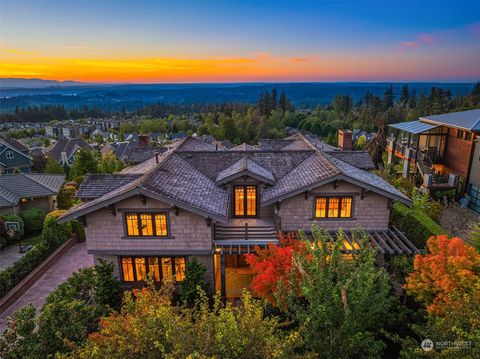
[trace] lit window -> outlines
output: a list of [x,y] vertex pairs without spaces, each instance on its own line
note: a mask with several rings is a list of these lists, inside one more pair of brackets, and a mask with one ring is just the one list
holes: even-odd
[[158,236],[166,236],[167,234],[167,215],[164,213],[157,213],[159,214],[155,214],[155,222],[156,232]]
[[322,197],[318,197],[316,201],[316,213],[315,217],[318,218],[324,218],[326,217],[327,199],[328,198]]
[[5,155],[6,157],[6,159],[13,159],[14,157],[13,151],[6,151]]
[[168,218],[166,213],[126,213],[125,217],[127,234],[128,236],[137,237],[156,237],[154,236],[163,237],[168,236],[168,229],[167,218]]
[[349,218],[351,217],[352,203],[352,198],[350,197],[343,197],[345,198],[341,198],[340,217],[343,218]]
[[163,257],[165,258],[161,258],[162,268],[162,278],[164,283],[171,282],[173,281],[172,258],[168,257]]
[[256,195],[256,187],[254,186],[248,186],[246,187],[247,201],[247,216],[255,216],[256,214],[256,200],[257,202]]
[[123,280],[127,282],[130,282],[134,281],[133,267],[132,263],[133,259],[131,258],[122,258],[122,266]]
[[234,186],[234,216],[256,216],[257,212],[257,187],[252,185],[247,186]]
[[175,278],[177,282],[180,282],[184,280],[185,278],[185,258],[183,257],[176,257],[175,260]]
[[328,203],[328,217],[330,218],[334,218],[339,216],[339,198],[337,197],[330,197]]
[[185,271],[186,257],[121,257],[122,275],[123,282],[144,282],[147,278],[151,278],[156,282],[161,282],[166,283],[175,281],[176,282],[182,282],[185,278]]
[[149,212],[145,214],[140,214],[141,232],[142,236],[153,236],[153,227],[152,216]]
[[135,258],[135,264],[136,280],[139,281],[145,281],[147,277],[147,272],[146,267],[145,258]]
[[317,197],[315,204],[315,218],[352,218],[352,209],[353,197]]
[[156,281],[160,281],[160,274],[159,259],[156,257],[149,257],[148,259],[149,265],[149,269],[148,267],[149,274],[155,282]]
[[236,186],[234,190],[235,194],[235,215],[238,216],[243,216],[245,211],[244,208],[244,200],[245,202],[244,195],[244,188],[239,186],[237,188]]
[[138,217],[136,213],[128,213],[127,215],[126,213],[127,230],[127,234],[130,236],[137,236],[139,235],[138,224]]

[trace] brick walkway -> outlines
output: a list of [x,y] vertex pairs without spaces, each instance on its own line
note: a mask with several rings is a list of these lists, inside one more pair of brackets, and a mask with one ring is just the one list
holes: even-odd
[[0,314],[0,333],[2,333],[6,327],[7,319],[17,309],[31,303],[35,306],[38,311],[44,303],[47,296],[51,292],[60,284],[64,282],[71,274],[80,269],[86,267],[93,266],[93,256],[87,253],[86,244],[82,243],[74,246],[62,257],[29,289],[11,306],[7,310]]

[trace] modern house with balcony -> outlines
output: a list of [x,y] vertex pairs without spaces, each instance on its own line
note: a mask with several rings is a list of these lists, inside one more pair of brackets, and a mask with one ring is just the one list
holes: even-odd
[[478,207],[472,201],[476,201],[476,195],[472,196],[472,188],[477,188],[480,184],[480,149],[477,138],[480,134],[480,109],[466,111],[421,117],[416,121],[406,122],[389,125],[393,130],[392,136],[388,141],[388,162],[392,163],[398,160],[403,161],[403,176],[407,178],[416,174],[420,175],[423,179],[422,188],[429,191],[441,189],[454,189],[462,196],[466,191],[472,197],[470,203],[474,207]]
[[303,135],[297,134],[283,140],[263,140],[257,146],[245,145],[224,149],[191,137],[179,141],[175,147],[156,157],[154,165],[142,166],[136,165],[132,171],[111,175],[92,175],[87,177],[77,193],[85,202],[70,210],[60,218],[60,222],[78,218],[85,224],[87,248],[89,253],[114,263],[116,275],[127,285],[143,284],[148,274],[160,282],[184,280],[185,263],[194,257],[207,267],[206,278],[212,288],[228,298],[240,297],[243,289],[249,287],[252,274],[245,261],[244,254],[254,252],[258,246],[263,247],[278,242],[277,233],[304,230],[308,235],[314,222],[333,235],[342,227],[348,237],[342,244],[343,252],[348,255],[360,245],[353,237],[354,230],[360,228],[368,232],[370,246],[378,249],[380,255],[413,253],[417,250],[399,230],[389,227],[389,207],[394,200],[410,205],[411,201],[399,191],[381,178],[361,168],[366,165],[364,157],[339,151],[322,151]]

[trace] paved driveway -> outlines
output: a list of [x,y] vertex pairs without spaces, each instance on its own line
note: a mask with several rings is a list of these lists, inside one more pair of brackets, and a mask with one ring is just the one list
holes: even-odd
[[83,243],[75,245],[50,268],[45,274],[12,305],[0,315],[0,333],[2,333],[6,327],[7,319],[17,309],[31,303],[35,306],[38,311],[44,303],[46,298],[58,285],[62,283],[76,271],[82,268],[93,266],[94,263],[92,255],[87,254],[86,244]]
[[11,265],[26,253],[20,253],[19,250],[20,249],[18,245],[10,245],[1,250],[0,253],[0,270],[2,270],[10,266]]

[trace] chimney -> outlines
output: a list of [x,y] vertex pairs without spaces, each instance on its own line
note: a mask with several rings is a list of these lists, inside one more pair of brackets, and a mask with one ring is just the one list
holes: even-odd
[[351,151],[353,147],[353,132],[349,130],[339,130],[338,133],[338,146],[340,150],[345,151]]
[[157,165],[159,162],[159,154],[157,151],[155,154],[156,162]]
[[143,134],[145,135],[140,135],[138,136],[139,146],[137,147],[144,148],[149,148],[150,146],[150,144],[151,138],[149,134]]

